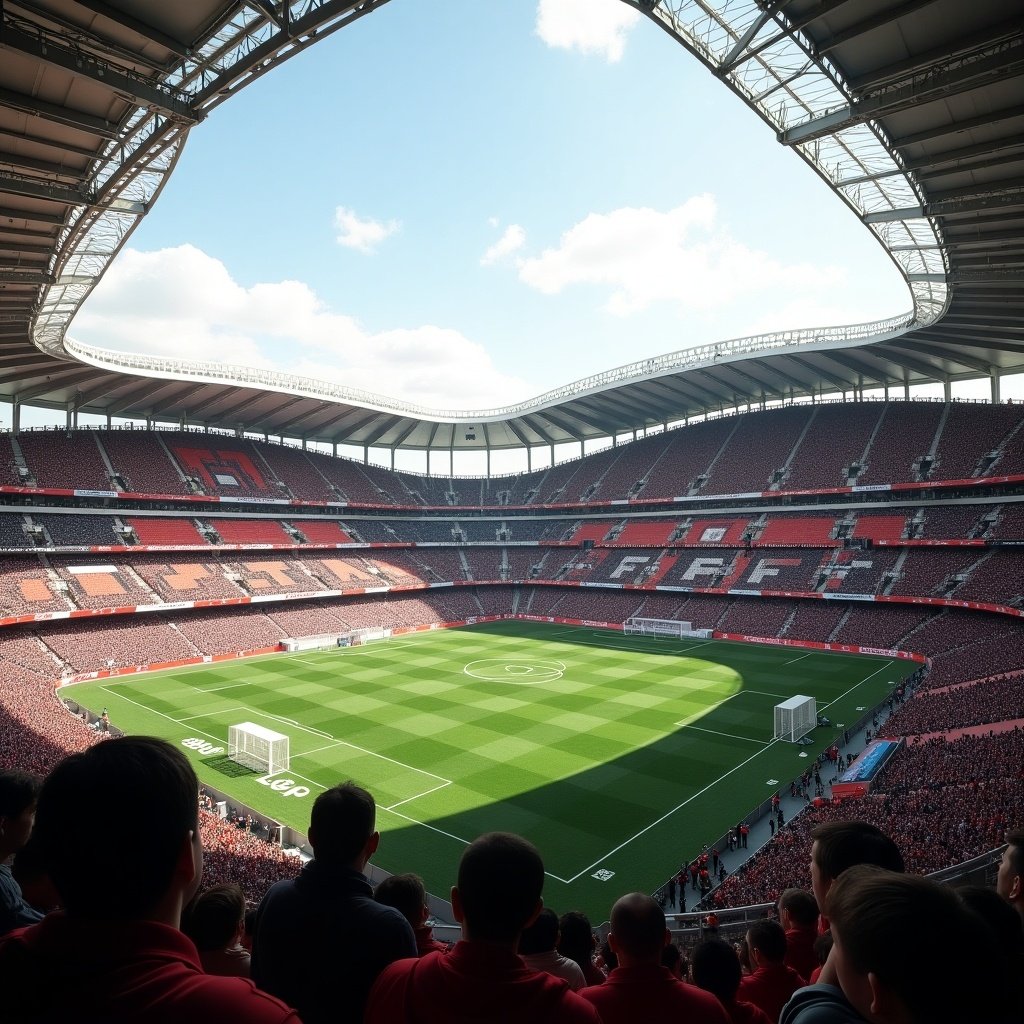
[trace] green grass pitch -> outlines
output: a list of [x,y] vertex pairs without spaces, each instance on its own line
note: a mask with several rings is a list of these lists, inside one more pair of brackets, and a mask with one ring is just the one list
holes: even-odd
[[815,754],[834,740],[836,728],[814,730],[812,748],[771,741],[773,705],[795,694],[813,695],[835,725],[854,721],[915,667],[911,662],[716,641],[653,639],[594,629],[506,622],[405,636],[356,648],[228,662],[75,687],[69,695],[94,711],[107,706],[113,723],[128,732],[160,735],[176,744],[198,739],[224,747],[229,725],[250,721],[290,736],[291,769],[277,777],[310,789],[309,796],[286,796],[219,755],[188,749],[200,779],[305,832],[312,801],[321,789],[351,777],[375,794],[382,840],[376,863],[390,871],[419,871],[432,892],[447,896],[463,846],[482,832],[499,829],[523,833],[540,847],[548,871],[545,900],[559,912],[582,908],[597,922],[606,919],[612,900],[627,890],[653,891],[705,842],[711,842],[775,789],[800,774]]

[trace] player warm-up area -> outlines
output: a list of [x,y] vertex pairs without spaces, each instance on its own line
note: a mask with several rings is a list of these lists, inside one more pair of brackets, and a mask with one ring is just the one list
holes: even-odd
[[[162,735],[189,753],[202,780],[304,831],[315,794],[341,780],[354,779],[375,794],[383,839],[376,862],[389,871],[417,870],[437,894],[447,894],[464,843],[490,829],[519,832],[538,844],[549,875],[545,897],[556,910],[582,909],[602,921],[616,895],[634,889],[652,891],[705,843],[713,840],[779,786],[800,774],[814,756],[915,666],[882,658],[713,641],[657,639],[584,628],[516,623],[496,623],[414,635],[348,649],[275,656],[81,685],[70,691],[75,700],[97,711],[106,706],[113,724],[128,732]],[[290,738],[290,767],[272,776],[245,769],[227,758],[228,728],[244,721]],[[834,726],[812,732],[813,747],[772,741],[773,707],[796,694],[812,695]]]

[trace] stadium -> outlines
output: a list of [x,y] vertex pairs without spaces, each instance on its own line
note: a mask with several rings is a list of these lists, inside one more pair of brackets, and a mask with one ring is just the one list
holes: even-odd
[[[203,835],[209,881],[238,881],[256,903],[275,880],[295,875],[313,797],[348,777],[374,792],[384,839],[374,870],[422,874],[438,921],[453,922],[447,895],[462,848],[481,832],[507,829],[532,839],[545,855],[547,901],[603,921],[615,896],[634,890],[659,894],[705,848],[728,868],[672,916],[674,931],[693,934],[709,909],[743,924],[792,885],[806,885],[813,827],[849,817],[872,821],[896,839],[912,872],[991,880],[1008,831],[1024,822],[1020,767],[1024,760],[1024,404],[1003,396],[1004,380],[1024,372],[1024,31],[1003,0],[718,2],[626,0],[755,112],[785,148],[810,165],[877,241],[905,279],[912,308],[900,318],[731,339],[605,369],[516,405],[469,411],[439,410],[276,371],[122,353],[73,340],[73,320],[139,222],[153,212],[190,133],[237,91],[341,30],[352,32],[388,0],[181,4],[24,0],[4,5],[0,69],[0,399],[11,407],[11,430],[0,437],[0,767],[45,772],[112,731],[158,735],[185,749],[204,787]],[[525,472],[491,474],[492,453],[523,452]],[[988,400],[962,400],[953,393],[964,381],[984,381]],[[485,474],[454,474],[461,453],[485,458]],[[421,453],[423,473],[396,469],[396,454]],[[50,428],[23,426],[27,409],[52,413]],[[778,716],[801,697],[804,724]],[[755,841],[734,851],[740,822]],[[942,397],[916,398],[922,385],[941,386]]]

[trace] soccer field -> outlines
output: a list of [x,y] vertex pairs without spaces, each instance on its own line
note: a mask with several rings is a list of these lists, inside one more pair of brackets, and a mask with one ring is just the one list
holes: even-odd
[[[316,793],[351,777],[374,793],[383,838],[375,863],[390,871],[417,870],[435,894],[447,896],[463,846],[482,832],[499,829],[521,833],[540,847],[548,874],[544,900],[559,912],[582,908],[597,922],[606,919],[613,898],[632,889],[651,891],[774,790],[800,774],[814,756],[916,665],[883,658],[714,641],[656,639],[585,628],[505,622],[409,635],[360,647],[221,663],[77,686],[65,693],[95,712],[106,706],[113,724],[127,732],[159,735],[184,748],[202,780],[305,832]],[[291,779],[310,794],[293,796],[226,759],[224,753],[195,750],[198,740],[226,749],[228,727],[247,720],[290,736],[291,768],[273,780]],[[834,726],[815,730],[811,747],[772,741],[772,708],[795,694],[813,695]]]

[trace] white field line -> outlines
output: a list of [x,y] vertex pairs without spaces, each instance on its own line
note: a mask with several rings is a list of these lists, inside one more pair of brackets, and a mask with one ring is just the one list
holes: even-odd
[[372,641],[368,643],[345,648],[327,648],[319,650],[320,658],[314,659],[299,656],[288,659],[294,663],[314,665],[318,667],[329,668],[333,666],[323,664],[327,655],[347,657],[368,653],[375,650],[379,650],[382,646],[392,650],[417,646],[416,644],[405,641],[383,641]]
[[[452,784],[450,780],[391,758],[358,746],[343,740],[339,740],[328,734],[299,725],[295,727],[331,740],[334,744],[346,746],[371,756],[397,765],[408,770],[427,776],[447,785]],[[177,719],[149,707],[122,694],[114,692],[105,686],[100,686],[103,690],[176,724],[182,724],[185,719]],[[278,716],[268,715],[245,706],[227,710],[232,711],[246,711],[251,714],[289,722],[290,720],[282,719]],[[220,743],[226,742],[223,738],[199,729],[191,729]],[[304,753],[297,753],[296,757],[303,757]],[[189,717],[206,717],[209,712],[203,715]],[[217,710],[217,714],[223,713]]]
[[667,819],[694,800],[699,797],[738,770],[763,753],[778,741],[774,739],[745,760],[735,766],[698,792],[694,794],[626,840],[580,871],[567,881],[571,883],[601,864],[616,853]]
[[892,665],[898,663],[893,660],[889,660],[880,668],[851,687],[844,693],[831,702],[822,706],[822,710],[831,706],[851,693],[861,685],[880,673],[881,672],[889,669]]
[[782,700],[789,699],[789,695],[784,695],[763,691],[749,689],[745,689],[741,692],[772,697]]
[[341,745],[342,741],[336,741],[321,747],[312,749],[314,750],[305,751],[296,756],[305,757],[331,749],[339,745]]
[[688,725],[683,727],[685,728],[708,733],[736,740],[758,744],[763,746],[767,746],[767,741],[763,741],[730,733],[722,732],[693,725]]
[[453,784],[449,782],[444,782],[439,785],[416,795],[405,799],[389,806],[384,809],[392,812],[396,808],[430,794]]
[[223,690],[252,685],[251,682],[246,681],[246,682],[237,683],[208,689],[193,686],[192,688],[204,693],[212,693],[219,692]]
[[[441,835],[468,846],[470,841],[439,828],[425,823],[417,819],[397,811],[390,811],[395,815],[411,823],[419,825]],[[546,870],[544,874],[556,881],[566,884],[570,883],[573,879],[565,879]],[[389,810],[387,807],[382,810]]]
[[[200,714],[189,716],[174,720],[182,723],[199,718],[209,717],[210,712],[205,712]],[[222,711],[217,711],[218,714],[235,712],[236,711],[248,711],[249,709],[241,706],[236,708],[229,708]]]
[[791,660],[784,663],[782,667],[797,663],[805,658],[809,657],[815,652],[811,652]]

